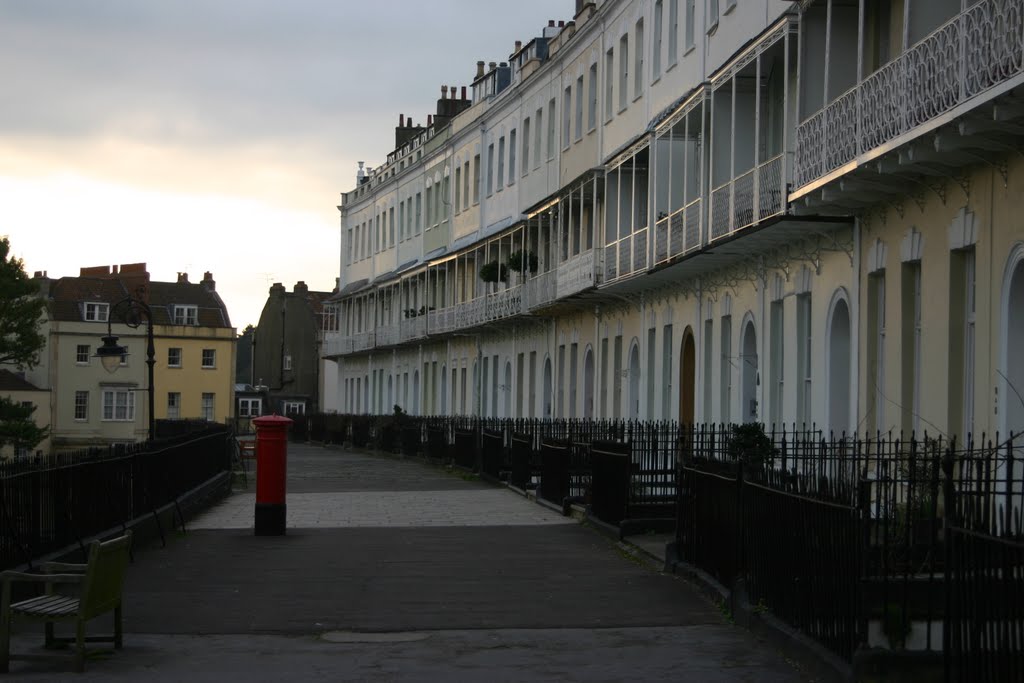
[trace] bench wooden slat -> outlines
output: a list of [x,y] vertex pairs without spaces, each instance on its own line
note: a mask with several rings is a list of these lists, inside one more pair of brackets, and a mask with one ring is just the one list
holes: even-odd
[[57,595],[45,595],[19,602],[11,605],[12,611],[31,617],[60,616],[66,616],[76,614],[79,608],[79,598]]

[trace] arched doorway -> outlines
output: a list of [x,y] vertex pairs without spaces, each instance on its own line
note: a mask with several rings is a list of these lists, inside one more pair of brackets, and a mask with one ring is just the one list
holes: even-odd
[[693,424],[695,417],[695,342],[692,329],[688,326],[684,332],[681,351],[679,386],[679,419],[681,424]]
[[551,360],[549,356],[545,361],[543,375],[543,391],[542,400],[543,406],[542,417],[547,418],[552,417],[552,375]]
[[635,340],[631,347],[629,361],[629,389],[627,411],[629,419],[639,419],[640,371],[639,347]]
[[417,415],[419,414],[420,397],[419,384],[419,373],[417,369],[413,374],[412,397],[411,401],[412,405],[412,414]]
[[741,409],[742,421],[746,423],[758,422],[758,402],[757,398],[758,370],[757,339],[755,327],[752,319],[748,319],[744,326],[742,340],[740,361],[741,365]]
[[851,348],[851,326],[849,309],[845,298],[838,298],[835,302],[829,324],[828,359],[828,404],[829,428],[836,436],[850,432]]
[[592,349],[588,346],[585,353],[584,364],[584,385],[583,408],[583,417],[588,419],[593,418],[594,412],[594,362]]
[[442,365],[441,369],[440,384],[440,415],[447,415],[448,384],[447,381],[447,372],[446,365]]
[[506,361],[504,377],[504,383],[502,392],[503,398],[503,412],[502,416],[507,417],[511,417],[513,412],[511,399],[512,393],[512,366],[510,361]]
[[1024,355],[1018,352],[1024,345],[1024,247],[1018,247],[1011,259],[1011,268],[1008,272],[1005,286],[1003,319],[1006,330],[1003,343],[1004,370],[1003,415],[1002,434],[1018,434],[1024,432]]

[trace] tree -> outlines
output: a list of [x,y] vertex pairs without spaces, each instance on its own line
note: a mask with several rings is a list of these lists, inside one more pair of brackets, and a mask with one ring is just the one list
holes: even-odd
[[40,319],[46,305],[45,300],[38,296],[39,284],[27,276],[20,259],[9,257],[10,245],[7,237],[1,237],[0,242],[0,332],[0,365],[12,364],[18,367],[34,367],[45,344],[45,338],[38,330]]
[[13,446],[15,450],[22,449],[30,450],[46,438],[48,431],[48,427],[38,427],[31,418],[36,406],[30,404],[24,405],[16,402],[6,397],[0,397],[0,448],[7,445]]
[[[39,354],[45,344],[45,337],[37,330],[46,304],[44,299],[38,296],[39,284],[26,275],[21,260],[9,256],[10,246],[8,237],[1,237],[0,242],[0,365],[13,365],[18,368],[32,367],[38,362]],[[11,445],[17,448],[32,449],[46,437],[47,429],[36,426],[32,418],[35,406],[22,404],[5,397],[0,397],[0,446]]]

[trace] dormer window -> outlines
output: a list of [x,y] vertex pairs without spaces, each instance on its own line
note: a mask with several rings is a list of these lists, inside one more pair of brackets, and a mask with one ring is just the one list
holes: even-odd
[[109,304],[105,303],[85,303],[84,308],[85,321],[100,322],[107,322],[109,313]]
[[196,326],[198,323],[197,306],[191,305],[175,305],[173,308],[173,320],[175,325],[181,325]]

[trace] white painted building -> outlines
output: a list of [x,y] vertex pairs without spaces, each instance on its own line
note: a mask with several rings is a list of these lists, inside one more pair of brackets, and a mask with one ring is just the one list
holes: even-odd
[[799,423],[837,431],[911,430],[954,435],[1024,429],[1024,360],[1013,351],[1024,346],[1024,162],[1018,152],[1024,129],[1024,0],[608,0],[578,3],[572,21],[551,23],[499,64],[479,65],[470,100],[398,148],[342,195],[340,329],[327,340],[328,357],[337,360],[340,411],[388,413],[396,403],[411,413],[544,417],[632,417],[689,421]]

